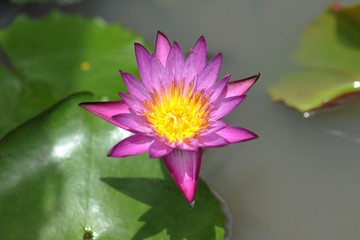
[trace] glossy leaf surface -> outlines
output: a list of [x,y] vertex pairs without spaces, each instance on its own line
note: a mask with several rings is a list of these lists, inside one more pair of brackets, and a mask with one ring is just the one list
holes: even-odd
[[186,239],[190,240],[207,239],[224,239],[224,216],[217,201],[204,183],[200,180],[195,207],[191,210],[176,186],[162,161],[158,159],[149,159],[147,154],[119,159],[105,157],[108,150],[117,142],[130,134],[94,116],[76,105],[81,102],[94,100],[91,94],[84,93],[71,96],[8,134],[0,141],[0,235],[5,239],[32,239],[37,240],[60,239],[86,239],[86,229],[100,240],[125,239]]
[[325,11],[320,18],[309,25],[302,38],[300,49],[295,53],[295,61],[306,68],[304,70],[296,72],[283,76],[277,85],[270,88],[269,91],[272,99],[276,101],[284,101],[286,104],[304,112],[348,102],[360,98],[360,5],[355,5],[350,7],[330,8]]
[[0,65],[0,93],[2,100],[0,106],[5,111],[0,117],[0,138],[7,132],[22,123],[41,112],[55,102],[72,93],[80,91],[90,91],[96,94],[98,99],[120,100],[117,91],[127,91],[118,71],[119,69],[137,75],[138,73],[134,52],[133,42],[144,42],[142,38],[135,35],[130,31],[116,24],[106,24],[102,19],[86,19],[77,15],[64,15],[58,12],[54,12],[42,19],[31,19],[25,16],[18,16],[8,27],[0,30],[0,47],[5,53],[9,61],[10,69]]

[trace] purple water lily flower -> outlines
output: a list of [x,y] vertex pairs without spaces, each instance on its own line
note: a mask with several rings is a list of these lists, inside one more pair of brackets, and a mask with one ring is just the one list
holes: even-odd
[[130,94],[119,93],[123,101],[99,102],[82,103],[80,106],[111,123],[133,133],[133,135],[121,141],[112,148],[107,155],[111,157],[124,157],[149,152],[150,159],[162,157],[175,182],[189,203],[193,207],[198,180],[203,148],[211,148],[223,146],[256,138],[257,135],[243,128],[229,125],[221,119],[245,99],[247,90],[258,80],[259,74],[245,79],[229,82],[230,74],[217,81],[218,74],[222,59],[221,52],[206,64],[206,43],[204,37],[200,37],[185,60],[179,45],[175,42],[171,45],[164,33],[158,32],[156,42],[155,53],[151,54],[140,44],[135,43],[135,52],[141,80],[130,74],[120,71],[121,75]]

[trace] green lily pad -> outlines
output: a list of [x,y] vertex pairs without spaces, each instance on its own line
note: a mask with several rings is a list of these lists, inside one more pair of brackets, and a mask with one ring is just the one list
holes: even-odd
[[0,117],[0,138],[7,132],[22,123],[38,114],[59,100],[70,94],[80,91],[90,91],[96,94],[97,99],[120,100],[117,91],[127,91],[118,71],[120,69],[138,76],[133,44],[137,42],[144,44],[143,38],[135,35],[130,31],[117,24],[106,24],[101,18],[86,19],[78,15],[64,15],[58,12],[54,12],[43,18],[39,19],[32,19],[22,15],[16,18],[8,27],[0,30],[0,48],[5,52],[10,64],[10,69],[0,65],[0,93],[1,97],[0,108],[4,110]]
[[278,84],[269,89],[269,94],[274,101],[282,101],[286,104],[295,108],[302,112],[306,112],[335,105],[342,104],[360,98],[360,4],[353,6],[327,9],[320,18],[309,25],[302,38],[301,45],[295,56],[295,61],[306,69],[282,76]]
[[69,97],[6,135],[0,142],[0,235],[4,239],[18,240],[25,239],[43,240],[54,239],[92,239],[91,235],[100,240],[131,239],[135,240],[146,239],[179,239],[196,240],[200,239],[215,240],[224,238],[224,216],[221,212],[219,204],[203,181],[199,182],[195,207],[191,210],[160,159],[149,159],[147,154],[119,159],[105,157],[108,150],[117,142],[130,134],[100,119],[77,106],[81,102],[94,100],[93,94],[81,93]]

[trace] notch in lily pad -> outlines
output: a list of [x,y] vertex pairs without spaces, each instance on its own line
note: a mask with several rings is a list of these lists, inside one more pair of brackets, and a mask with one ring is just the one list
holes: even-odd
[[94,235],[94,234],[91,230],[91,228],[86,228],[84,229],[83,240],[93,240],[95,236]]

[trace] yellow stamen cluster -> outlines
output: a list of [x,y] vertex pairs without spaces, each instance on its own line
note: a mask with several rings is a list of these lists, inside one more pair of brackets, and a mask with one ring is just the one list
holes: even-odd
[[188,142],[190,139],[198,137],[200,132],[208,129],[209,122],[208,119],[210,111],[209,96],[202,91],[194,92],[192,84],[184,91],[184,82],[177,84],[174,82],[168,86],[167,89],[163,88],[159,94],[155,89],[151,96],[151,100],[142,102],[147,109],[143,111],[143,116],[149,123],[155,135],[171,143],[175,143]]

